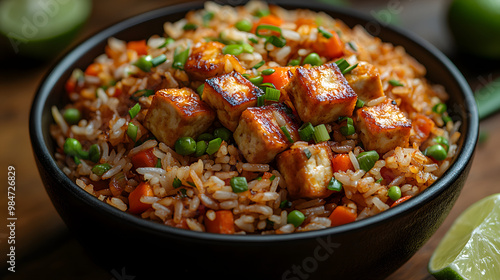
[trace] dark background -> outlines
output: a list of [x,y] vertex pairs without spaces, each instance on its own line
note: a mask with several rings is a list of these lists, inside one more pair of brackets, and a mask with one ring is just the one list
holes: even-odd
[[[84,249],[70,234],[53,207],[43,187],[36,168],[29,141],[28,128],[29,109],[37,87],[55,59],[40,63],[15,57],[0,62],[0,118],[1,122],[0,145],[1,149],[0,166],[1,182],[5,187],[0,196],[0,220],[5,221],[7,202],[7,167],[13,165],[16,169],[16,214],[18,218],[16,230],[16,273],[7,272],[7,228],[2,225],[0,229],[0,279],[7,279],[123,279],[127,272],[118,267],[111,271],[104,270],[93,263],[85,253]],[[430,42],[440,49],[457,64],[474,90],[484,86],[498,76],[499,69],[498,62],[481,60],[457,53],[446,25],[445,16],[449,1],[419,0],[364,1],[360,0],[322,0],[334,4],[340,2],[364,13],[379,17],[385,23],[390,22],[412,31]],[[434,279],[427,271],[427,264],[432,253],[457,216],[471,204],[490,194],[500,192],[500,152],[496,145],[500,140],[500,115],[497,114],[481,122],[481,131],[488,136],[487,140],[479,145],[469,178],[455,206],[443,224],[430,240],[402,267],[387,279],[393,280],[400,279]],[[187,1],[167,0],[109,0],[105,1],[93,1],[93,9],[90,18],[72,45],[83,40],[98,31],[116,22],[134,15],[160,7]]]

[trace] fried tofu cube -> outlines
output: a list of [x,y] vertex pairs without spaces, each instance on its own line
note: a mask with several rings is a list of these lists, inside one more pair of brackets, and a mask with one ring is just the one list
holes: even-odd
[[209,128],[214,120],[216,115],[214,111],[206,104],[202,101],[197,93],[189,88],[173,89],[164,89],[157,91],[153,98],[150,106],[144,120],[144,126],[150,130],[157,139],[171,147],[173,147],[178,138],[186,136],[195,138]]
[[398,107],[395,102],[390,99],[386,99],[385,101],[377,105],[370,107],[364,106],[357,111],[356,125],[360,132],[360,138],[366,150],[374,150],[381,154],[385,153],[399,146],[402,147],[407,147],[409,144],[409,139],[412,125],[411,122]]
[[355,92],[348,84],[340,70],[335,63],[331,63],[308,69],[300,67],[296,70],[294,75],[289,83],[284,87],[299,116],[303,122],[310,122],[314,125],[333,122],[342,116],[351,116],[355,107],[357,97]]
[[[268,163],[272,161],[276,155],[290,147],[294,141],[299,140],[298,129],[299,128],[296,117],[292,114],[290,109],[282,104],[273,104],[260,107],[251,107],[245,110],[242,114],[238,126],[233,135],[235,141],[246,160],[251,163]],[[292,141],[289,140],[282,128],[286,127]]]
[[366,62],[359,62],[357,67],[349,73],[344,76],[351,87],[356,93],[359,99],[365,102],[365,103],[377,98],[382,97],[385,95],[384,93],[379,71],[376,67]]
[[255,107],[257,104],[257,97],[265,93],[237,72],[231,72],[233,73],[226,74],[206,80],[205,83],[202,98],[208,105],[215,109],[219,120],[225,127],[234,132],[238,124],[242,112],[249,107]]
[[213,41],[211,42],[201,42],[196,44],[193,48],[190,55],[187,60],[184,66],[184,69],[191,78],[195,80],[204,80],[208,78],[216,76],[224,73],[224,66],[225,56],[222,50],[225,45],[219,42]]
[[298,198],[324,198],[332,194],[334,191],[328,189],[328,185],[334,174],[332,162],[333,153],[330,147],[325,142],[314,145],[295,145],[290,149],[285,151],[277,156],[277,166],[286,183],[286,187],[290,196],[295,199]]

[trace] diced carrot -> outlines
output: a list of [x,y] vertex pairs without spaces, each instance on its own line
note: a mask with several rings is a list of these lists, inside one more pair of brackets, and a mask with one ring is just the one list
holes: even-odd
[[336,154],[333,158],[332,160],[333,172],[344,171],[350,170],[354,171],[354,167],[352,163],[348,154]]
[[422,114],[417,114],[413,120],[412,121],[412,127],[416,134],[415,135],[414,141],[420,144],[421,143],[425,141],[429,136],[431,132],[435,125],[434,121],[428,117]]
[[319,34],[318,39],[316,43],[311,46],[320,56],[324,56],[328,59],[331,59],[339,57],[343,55],[343,44],[337,33],[334,30],[329,32],[333,35],[329,39]]
[[147,182],[142,182],[130,193],[128,198],[129,200],[129,212],[135,214],[139,214],[145,211],[151,207],[151,206],[152,205],[143,203],[140,201],[141,197],[146,196],[150,196],[150,197],[154,195],[152,188]]
[[288,72],[289,70],[293,75],[298,67],[296,66],[289,66],[287,67],[271,67],[276,71],[270,75],[263,75],[263,83],[271,83],[277,88],[275,89],[280,89],[284,86],[289,82],[291,77],[290,76]]
[[331,221],[331,226],[337,226],[349,223],[355,221],[358,215],[348,208],[343,206],[337,206],[330,215],[329,218]]
[[147,52],[148,48],[146,42],[146,40],[141,40],[137,41],[131,41],[127,43],[127,49],[128,49],[136,51],[137,55],[147,55]]
[[102,70],[102,66],[100,64],[96,63],[92,63],[86,68],[85,73],[86,75],[93,76],[98,76],[98,75]]
[[[256,30],[259,25],[266,25],[281,26],[283,22],[284,21],[280,18],[274,15],[271,14],[269,15],[261,17],[256,23],[255,22],[252,28],[251,33],[255,33]],[[279,34],[280,33],[273,32],[272,35],[278,36]]]
[[76,81],[71,79],[69,79],[65,84],[65,89],[67,93],[71,93],[74,92],[74,91],[76,87]]
[[270,179],[271,178],[273,174],[269,172],[264,172],[263,177],[262,175],[262,179]]
[[233,213],[229,210],[220,210],[215,212],[216,216],[214,220],[212,221],[206,217],[205,218],[205,224],[207,232],[225,234],[232,234],[235,232],[234,227],[234,220]]
[[392,207],[393,207],[402,203],[408,200],[413,196],[409,195],[407,196],[402,197],[394,202],[391,206]]
[[296,26],[299,27],[303,25],[307,25],[312,27],[316,27],[316,23],[314,19],[306,18],[300,18],[295,21]]
[[122,91],[121,85],[119,88],[119,86],[115,86],[114,89],[114,91],[112,95],[114,97],[119,97],[121,95]]
[[146,167],[152,167],[156,166],[157,162],[157,158],[153,153],[153,148],[145,150],[139,152],[131,157],[131,161],[133,165],[135,168]]

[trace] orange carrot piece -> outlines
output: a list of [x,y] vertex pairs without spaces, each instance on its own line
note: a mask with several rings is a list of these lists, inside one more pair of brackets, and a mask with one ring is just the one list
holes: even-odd
[[270,75],[263,75],[263,83],[271,83],[277,88],[275,89],[280,89],[284,86],[289,82],[291,77],[288,73],[289,70],[293,75],[298,67],[296,66],[289,66],[287,67],[271,67],[276,71]]
[[[256,29],[259,25],[267,25],[280,26],[283,24],[283,20],[280,18],[274,15],[269,15],[261,17],[256,23],[255,22],[251,30],[251,33],[255,33]],[[280,33],[273,32],[272,35],[278,36],[279,34]]]
[[357,215],[357,214],[352,212],[349,208],[342,206],[337,206],[330,215],[329,218],[331,221],[331,225],[332,227],[341,225],[356,221]]
[[316,23],[314,19],[304,18],[300,18],[295,21],[296,26],[299,27],[303,25],[307,25],[312,27],[316,27]]
[[65,89],[67,93],[71,93],[74,92],[74,91],[76,87],[76,81],[72,79],[68,80],[65,84]]
[[147,52],[148,48],[146,42],[146,40],[141,40],[137,41],[131,41],[127,43],[127,49],[130,49],[136,51],[137,55],[147,55]]
[[264,172],[263,177],[262,175],[262,179],[270,179],[271,178],[273,174],[269,172]]
[[140,201],[141,197],[146,196],[154,196],[154,194],[151,186],[146,182],[142,182],[130,193],[128,198],[129,200],[129,212],[135,214],[139,214],[145,211],[151,207],[151,206],[152,205],[143,203]]
[[96,63],[92,63],[86,68],[85,73],[86,75],[93,76],[98,76],[98,75],[101,71],[102,70],[102,66],[100,64]]
[[394,202],[391,206],[391,208],[404,202],[408,200],[413,196],[410,195],[402,197]]
[[225,234],[234,234],[235,230],[234,229],[234,220],[233,213],[229,210],[220,210],[215,212],[216,216],[214,220],[212,221],[206,217],[204,219],[207,232]]
[[152,148],[142,151],[141,151],[131,157],[131,161],[133,165],[135,168],[146,167],[152,167],[156,166],[157,161],[157,157],[153,154],[153,148]]
[[316,43],[312,46],[315,51],[321,56],[331,59],[339,57],[343,55],[343,43],[340,39],[338,35],[335,31],[329,31],[332,35],[329,39],[321,35],[318,35],[318,39]]
[[413,120],[412,121],[412,127],[416,134],[415,137],[415,142],[420,143],[424,142],[429,136],[431,132],[435,125],[434,121],[428,117],[422,114],[417,114]]
[[333,158],[332,160],[333,172],[344,171],[350,170],[354,171],[354,167],[352,163],[348,154],[336,154]]

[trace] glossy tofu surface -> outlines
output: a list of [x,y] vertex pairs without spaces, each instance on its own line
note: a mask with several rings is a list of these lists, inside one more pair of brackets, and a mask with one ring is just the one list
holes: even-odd
[[310,122],[314,125],[333,122],[342,116],[351,116],[357,100],[357,95],[347,82],[340,70],[335,63],[331,63],[308,69],[301,67],[296,70],[294,75],[291,80],[284,88],[287,94],[298,113],[299,116],[303,122]]
[[285,181],[289,195],[293,198],[323,198],[331,195],[334,191],[328,190],[328,185],[333,175],[333,169],[331,161],[333,154],[329,146],[325,143],[319,143],[321,144],[302,146],[294,146],[290,149],[285,151],[277,156],[277,165],[279,170]]
[[226,74],[206,80],[202,96],[203,101],[216,110],[218,119],[224,126],[232,131],[234,131],[238,125],[239,119],[243,111],[249,107],[253,107],[257,105],[257,97],[264,94],[261,90],[237,72],[231,72],[233,73]]
[[251,107],[247,109],[242,113],[238,126],[233,135],[235,141],[246,160],[251,163],[268,163],[272,161],[278,153],[282,152],[292,145],[280,127],[286,126],[289,132],[293,141],[297,141],[299,139],[297,122],[293,115],[290,115],[289,109],[283,104],[274,104],[261,107]]
[[199,98],[199,95],[190,88],[182,88],[180,89],[165,89],[157,91],[153,98],[152,103],[145,118],[144,123],[145,127],[149,129],[158,140],[172,147],[177,139],[184,136],[195,137],[199,135],[209,128],[215,118],[215,112]]
[[350,72],[351,73],[345,75],[345,77],[351,87],[356,93],[359,99],[365,102],[384,96],[383,88],[378,69],[374,66],[366,62],[360,62],[357,67]]
[[387,98],[385,101],[375,106],[369,107],[362,107],[357,111],[356,126],[360,133],[360,138],[366,150],[375,150],[380,153],[385,153],[399,146],[403,147],[407,147],[409,143],[409,138],[412,125],[410,121],[393,101]]
[[222,51],[225,45],[221,43],[213,41],[214,42],[204,42],[196,44],[193,48],[192,51],[185,64],[184,69],[188,74],[192,78],[198,80],[203,80],[215,76],[219,75],[224,73],[224,55]]

